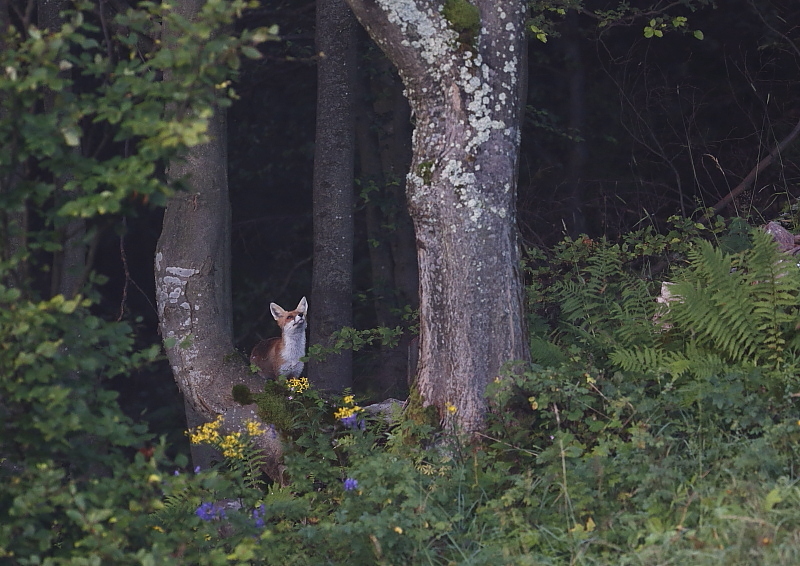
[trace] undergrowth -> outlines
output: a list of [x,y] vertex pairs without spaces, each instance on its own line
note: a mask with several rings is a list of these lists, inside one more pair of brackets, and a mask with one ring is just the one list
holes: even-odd
[[[720,249],[728,233],[722,224],[710,230],[686,223],[665,237],[646,229],[619,242],[581,240],[564,242],[549,254],[534,254],[530,274],[533,363],[520,373],[500,376],[487,390],[487,426],[479,439],[467,441],[400,414],[371,414],[351,395],[328,400],[313,390],[277,383],[269,390],[273,399],[283,396],[287,415],[279,432],[287,441],[287,486],[270,485],[258,472],[258,454],[213,434],[213,427],[194,432],[194,439],[211,438],[220,448],[234,446],[230,457],[210,470],[191,470],[185,461],[165,462],[160,445],[149,462],[137,456],[137,466],[156,469],[160,501],[140,510],[138,521],[124,521],[129,539],[141,540],[178,564],[326,564],[713,565],[800,564],[800,486],[797,481],[800,438],[797,373],[798,277],[796,263],[781,255],[763,234],[752,230],[737,251]],[[675,283],[675,300],[657,308],[658,275]],[[672,271],[653,269],[663,257],[671,257]],[[82,538],[100,545],[101,536]]]
[[[503,376],[489,387],[487,426],[479,442],[467,442],[401,416],[367,415],[349,395],[337,403],[323,403],[314,391],[305,392],[313,402],[294,399],[304,412],[288,435],[295,439],[285,460],[291,485],[261,493],[245,507],[265,509],[259,536],[219,537],[220,521],[212,521],[205,532],[234,555],[246,554],[256,563],[315,564],[794,564],[800,562],[800,487],[797,482],[800,417],[796,404],[797,301],[800,280],[795,263],[779,253],[766,235],[753,230],[739,252],[720,251],[729,232],[721,224],[712,230],[686,223],[665,237],[646,229],[619,243],[583,240],[564,242],[547,260],[532,264],[532,349],[535,362],[521,374]],[[664,256],[672,257],[676,300],[658,308],[655,300],[660,284],[652,267]],[[717,245],[697,237],[704,231]]]

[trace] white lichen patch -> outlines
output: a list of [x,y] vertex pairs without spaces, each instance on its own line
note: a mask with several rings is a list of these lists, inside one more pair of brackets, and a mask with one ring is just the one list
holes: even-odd
[[389,21],[398,27],[406,38],[402,45],[411,47],[418,51],[425,62],[431,65],[430,70],[437,80],[445,73],[449,72],[452,67],[452,60],[445,55],[451,54],[458,35],[450,28],[441,13],[426,3],[425,7],[421,8],[412,0],[377,0],[377,3],[386,14]]
[[167,267],[165,271],[170,274],[178,276],[178,277],[187,278],[199,272],[197,269],[189,268],[171,267]]
[[[188,281],[200,271],[196,269],[177,266],[168,266],[161,269],[164,262],[163,256],[159,252],[156,256],[157,277],[156,282],[156,294],[159,317],[162,323],[162,329],[163,337],[173,344],[168,350],[176,377],[183,369],[192,368],[199,355],[198,346],[194,334],[193,312],[199,309],[199,305],[193,305],[186,292]],[[180,359],[179,367],[174,365],[176,361],[175,355]]]
[[[190,313],[192,308],[185,296],[185,291],[187,283],[190,277],[198,273],[198,269],[178,267],[167,267],[163,270],[168,274],[157,277],[157,298],[159,317],[163,319],[164,310],[167,304],[173,304]],[[157,273],[160,273],[160,264],[163,258],[159,252],[156,256],[156,265]]]
[[[480,186],[476,173],[480,171],[480,156],[490,147],[497,151],[498,144],[486,145],[494,137],[502,136],[506,140],[500,147],[512,140],[518,144],[519,132],[516,126],[507,122],[505,118],[516,115],[512,106],[517,100],[515,89],[519,64],[516,46],[520,45],[522,16],[498,6],[496,11],[502,22],[496,31],[481,27],[477,36],[467,44],[458,44],[463,40],[450,26],[442,12],[443,8],[424,0],[375,0],[390,22],[398,28],[405,38],[400,45],[416,51],[425,68],[425,77],[406,77],[404,68],[400,70],[417,125],[413,134],[414,147],[420,159],[431,158],[423,170],[418,164],[407,175],[412,201],[421,204],[433,196],[432,192],[450,186],[454,192],[455,205],[473,225],[471,229],[478,229],[483,214],[494,214],[504,218],[509,212],[491,198],[492,188]],[[491,54],[492,67],[482,58],[482,52]]]

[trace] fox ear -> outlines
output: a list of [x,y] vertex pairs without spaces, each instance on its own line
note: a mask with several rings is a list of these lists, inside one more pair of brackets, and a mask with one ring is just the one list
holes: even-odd
[[270,309],[271,313],[275,320],[277,320],[283,315],[287,312],[281,307],[275,303],[270,303]]
[[305,295],[300,301],[297,306],[296,310],[304,314],[307,312],[308,306],[307,301]]

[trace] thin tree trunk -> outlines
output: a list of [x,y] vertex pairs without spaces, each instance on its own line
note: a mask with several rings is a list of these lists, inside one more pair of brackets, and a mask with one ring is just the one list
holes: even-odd
[[469,5],[475,8],[472,22],[467,18],[457,25],[447,19],[443,7],[421,0],[348,0],[359,20],[400,71],[416,122],[411,168],[407,178],[407,191],[416,233],[420,280],[420,350],[417,387],[426,404],[436,405],[446,426],[468,433],[482,429],[485,409],[484,391],[490,381],[499,377],[505,363],[528,358],[522,304],[522,287],[515,204],[521,112],[521,65],[523,60],[525,7],[522,1],[488,0],[459,3],[469,13]]
[[[343,0],[319,0],[317,4],[317,50],[319,54],[316,139],[313,187],[314,242],[310,312],[310,343],[328,345],[332,334],[343,327],[352,325],[353,214],[355,124],[353,96],[356,85],[356,20]],[[340,391],[352,385],[352,351],[344,351],[320,361],[311,360],[308,369],[309,379],[321,390]]]
[[584,209],[584,194],[582,185],[585,166],[588,154],[587,142],[582,138],[585,120],[585,69],[581,52],[578,13],[574,10],[569,10],[566,20],[567,30],[564,37],[569,89],[568,129],[572,138],[566,178],[566,183],[569,194],[569,209],[571,213],[570,232],[573,238],[587,231]]
[[[360,179],[362,186],[371,185],[365,207],[366,225],[372,280],[372,293],[377,325],[392,328],[400,324],[395,290],[391,247],[389,241],[389,231],[385,227],[387,223],[381,206],[387,196],[381,161],[380,144],[377,132],[378,125],[375,113],[367,101],[366,91],[359,95],[361,102],[357,123],[356,133]],[[400,395],[399,389],[405,388],[406,364],[406,354],[398,345],[392,348],[380,344],[378,354],[378,365],[374,368],[368,386],[381,398]]]
[[382,347],[380,353],[380,367],[376,370],[375,381],[386,395],[401,397],[406,394],[410,385],[409,374],[415,368],[409,368],[409,348],[414,337],[408,330],[410,323],[402,318],[400,314],[405,305],[417,310],[419,304],[418,293],[419,282],[413,225],[408,212],[405,190],[405,179],[411,159],[411,122],[409,105],[402,93],[403,88],[390,61],[382,53],[370,58],[369,70],[362,81],[365,91],[364,98],[370,100],[372,104],[362,104],[363,111],[359,114],[358,135],[359,159],[362,178],[373,180],[378,185],[366,206],[368,238],[378,243],[369,246],[373,275],[373,286],[375,290],[375,306],[378,324],[389,327],[403,326],[407,329],[394,348]]
[[[68,298],[74,297],[80,289],[85,279],[87,261],[86,230],[86,221],[79,218],[69,218],[59,229],[60,240],[62,248],[54,257],[51,290],[52,295],[61,294]],[[39,0],[37,6],[38,24],[41,29],[49,29],[52,33],[60,30],[64,22],[60,13],[72,7],[72,0]],[[44,96],[45,112],[53,112],[57,93],[49,91]],[[57,199],[62,191],[65,184],[69,179],[64,177],[55,180],[57,187]],[[61,71],[60,75],[70,75],[68,71]],[[76,148],[76,153],[81,150]]]
[[[19,181],[19,165],[16,164],[6,169],[0,180],[0,195],[4,200],[4,205],[0,211],[0,221],[2,253],[0,257],[4,262],[9,262],[17,254],[21,255],[27,247],[28,216],[27,203],[23,200],[16,201],[13,196],[16,186]],[[19,263],[7,272],[7,278],[2,282],[8,286],[20,289],[24,294],[27,290],[28,275],[26,261],[19,258]],[[9,4],[7,0],[0,0],[0,50],[8,49],[7,39],[12,37],[13,28],[9,11]],[[4,99],[0,105],[0,120],[7,120],[9,112],[14,112],[7,108]],[[16,152],[12,142],[11,152]]]
[[403,93],[403,86],[389,60],[381,56],[375,62],[375,72],[371,73],[370,84],[374,107],[379,123],[377,130],[377,148],[380,154],[385,193],[383,198],[391,203],[386,209],[384,222],[393,228],[388,236],[392,252],[394,283],[399,296],[398,302],[401,306],[408,305],[415,310],[419,305],[418,289],[419,280],[413,223],[409,215],[406,194],[406,180],[412,157],[412,122],[409,104]]

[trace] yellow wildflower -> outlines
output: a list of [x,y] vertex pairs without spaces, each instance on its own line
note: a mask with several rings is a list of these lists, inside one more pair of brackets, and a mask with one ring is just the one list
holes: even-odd
[[287,387],[293,391],[298,393],[302,393],[307,390],[310,386],[308,379],[304,377],[298,378],[291,378],[287,380]]
[[223,418],[220,414],[216,419],[217,420],[202,425],[189,432],[190,440],[191,444],[200,444],[204,443],[215,444],[220,440],[219,429],[222,424]]
[[402,535],[403,534],[403,530],[401,527],[397,526],[392,529],[397,533]]
[[346,395],[343,399],[343,403],[348,405],[352,405],[354,402],[354,396],[352,395]]
[[254,420],[247,420],[246,423],[247,434],[252,437],[258,436],[264,434],[265,430],[260,423]]
[[351,407],[342,407],[336,410],[334,414],[334,419],[344,419],[352,416],[357,414],[361,409],[361,407],[356,405]]
[[244,443],[241,438],[243,433],[238,432],[234,432],[222,438],[218,445],[224,456],[228,458],[235,458],[240,459],[244,457]]
[[457,407],[451,403],[449,403],[445,405],[446,410],[451,414],[453,414],[457,412]]

